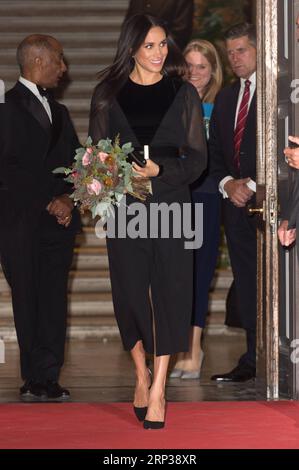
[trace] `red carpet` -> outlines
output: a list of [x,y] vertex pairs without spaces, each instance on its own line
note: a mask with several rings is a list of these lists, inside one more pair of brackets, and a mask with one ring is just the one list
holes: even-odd
[[166,428],[160,431],[144,430],[134,417],[130,404],[125,403],[91,404],[74,403],[66,404],[0,404],[1,449],[111,449],[115,448],[128,449],[142,448],[153,449],[238,449],[242,448],[253,449],[284,449],[299,448],[299,402],[282,401],[278,402],[220,402],[168,403]]

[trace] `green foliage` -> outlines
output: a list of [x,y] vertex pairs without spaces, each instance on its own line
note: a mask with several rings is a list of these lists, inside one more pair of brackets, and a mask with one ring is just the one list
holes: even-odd
[[65,181],[73,185],[73,192],[70,196],[73,200],[75,205],[79,206],[82,213],[86,210],[91,211],[93,218],[97,216],[105,218],[111,211],[111,207],[119,204],[124,194],[129,193],[135,197],[144,201],[150,191],[150,182],[147,178],[139,179],[127,159],[128,154],[134,150],[131,143],[127,143],[120,147],[119,140],[119,136],[117,136],[114,143],[109,139],[99,141],[97,145],[93,145],[90,136],[86,141],[85,146],[76,149],[73,165],[69,168],[57,168],[52,172],[55,174],[65,174]]
[[223,35],[228,28],[234,24],[247,20],[245,11],[249,4],[248,0],[202,0],[197,2],[195,17],[195,36],[206,39],[212,42],[216,42],[223,39]]
[[233,78],[227,59],[225,49],[223,37],[225,32],[233,25],[245,21],[251,21],[249,13],[251,9],[252,0],[195,0],[195,15],[193,33],[193,37],[207,40],[213,43],[217,48],[224,66],[224,71],[225,83],[230,82]]

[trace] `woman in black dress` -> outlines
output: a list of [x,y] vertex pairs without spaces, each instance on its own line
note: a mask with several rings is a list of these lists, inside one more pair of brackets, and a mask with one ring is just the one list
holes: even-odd
[[[102,138],[115,138],[119,133],[121,144],[131,141],[135,149],[149,144],[149,158],[144,168],[133,163],[134,169],[139,176],[151,179],[152,193],[143,204],[147,217],[147,233],[145,237],[108,238],[107,243],[114,308],[124,348],[130,351],[136,368],[136,385],[134,399],[134,408],[137,419],[144,420],[144,427],[157,429],[164,426],[165,406],[165,384],[170,355],[188,350],[189,327],[192,309],[192,291],[193,249],[186,249],[184,233],[179,237],[171,231],[166,239],[160,230],[165,220],[165,207],[175,204],[183,212],[183,205],[191,205],[189,184],[198,178],[206,166],[206,147],[200,101],[195,89],[181,78],[185,73],[185,61],[160,20],[146,15],[136,15],[123,24],[114,63],[100,74],[100,83],[96,88],[92,99],[90,119],[90,134],[95,144]],[[165,205],[160,222],[152,231],[150,211],[157,204]],[[145,352],[154,354],[154,373],[152,386],[150,375],[146,365]],[[174,222],[182,228],[183,221],[177,220],[177,211],[173,216],[169,209],[170,224]],[[129,194],[126,199],[126,209],[138,201]],[[115,211],[117,223],[121,224],[119,212]],[[127,222],[133,217],[127,215]]]

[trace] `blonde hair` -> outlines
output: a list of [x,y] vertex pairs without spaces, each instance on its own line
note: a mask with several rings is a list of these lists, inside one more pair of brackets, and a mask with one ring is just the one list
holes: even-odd
[[205,90],[202,98],[202,102],[206,102],[213,103],[218,92],[222,86],[223,78],[222,66],[219,55],[216,49],[213,44],[206,40],[197,39],[190,41],[183,52],[184,58],[189,53],[194,51],[199,52],[206,58],[212,67],[212,71],[211,78]]

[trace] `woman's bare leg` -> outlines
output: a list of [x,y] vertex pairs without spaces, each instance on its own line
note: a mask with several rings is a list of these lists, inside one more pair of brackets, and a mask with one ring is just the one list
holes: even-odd
[[169,363],[170,355],[164,355],[162,356],[154,356],[154,379],[150,391],[148,409],[146,417],[146,420],[151,421],[158,421],[162,422],[165,418],[165,389],[167,373]]
[[185,364],[185,354],[187,353],[182,352],[177,354],[176,361],[173,367],[173,369],[177,369],[184,370]]
[[189,352],[185,353],[184,370],[187,371],[199,371],[202,362],[203,352],[201,348],[201,343],[202,333],[203,329],[197,326],[193,326],[191,331],[189,347]]
[[142,342],[141,340],[135,344],[134,348],[130,351],[132,358],[134,362],[136,375],[136,383],[134,397],[133,405],[136,407],[144,407],[148,406],[149,394],[149,389],[151,381],[148,369],[146,365],[146,358],[145,353]]
[[201,348],[201,341],[202,333],[203,329],[197,326],[193,326],[191,329],[190,334],[189,347],[189,351],[184,353],[178,353],[177,360],[173,368],[174,369],[179,369],[185,371],[199,371],[201,364],[202,360],[203,352]]

